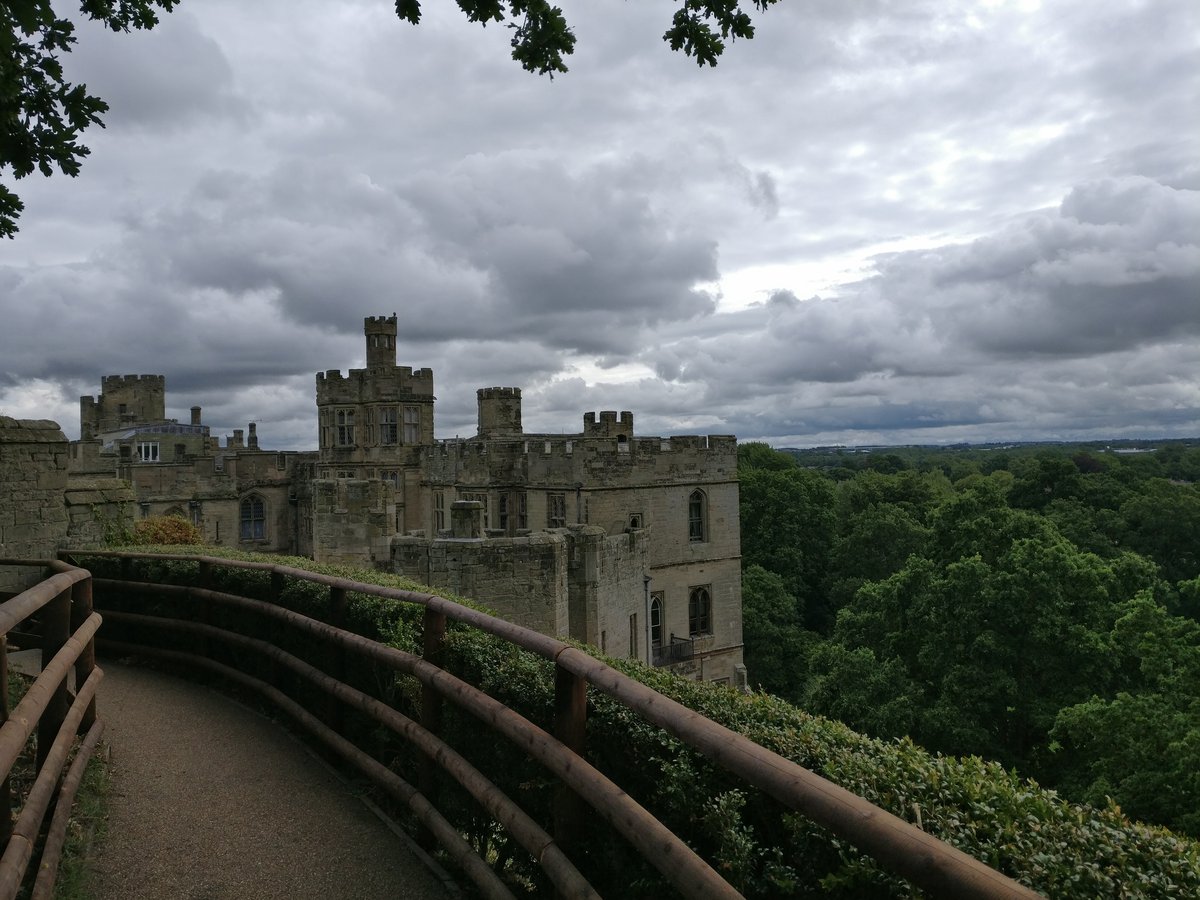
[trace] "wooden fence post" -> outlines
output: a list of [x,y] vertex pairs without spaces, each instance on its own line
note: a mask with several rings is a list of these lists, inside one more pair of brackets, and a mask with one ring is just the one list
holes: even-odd
[[[63,591],[43,607],[41,614],[42,628],[41,662],[44,670],[69,639],[71,630],[71,588]],[[36,755],[37,770],[40,770],[57,736],[70,705],[67,678],[64,674],[38,724]]]
[[[72,635],[89,619],[93,611],[93,587],[91,575],[72,586],[70,610],[70,631]],[[80,653],[74,668],[76,691],[85,682],[95,668],[95,639],[91,638]],[[96,701],[93,696],[84,714],[79,727],[79,734],[86,734],[96,720]]]
[[[331,586],[329,597],[329,610],[327,620],[330,625],[340,629],[344,628],[346,616],[347,593],[346,588]],[[339,682],[344,682],[346,677],[346,652],[341,645],[334,644],[330,648],[331,654],[327,673]],[[327,699],[327,723],[337,733],[344,736],[344,710],[342,702],[330,694]]]
[[[569,749],[581,757],[586,754],[586,701],[587,681],[555,663],[555,736]],[[588,808],[575,792],[564,784],[559,784],[555,790],[554,811],[554,840],[569,858],[578,845],[581,831],[580,825],[585,820]]]
[[[423,661],[440,668],[444,667],[445,657],[446,615],[425,607],[423,621]],[[426,682],[421,683],[421,726],[432,734],[440,736],[442,731],[443,700],[440,694]],[[438,767],[432,759],[422,754],[419,761],[418,778],[418,790],[436,808],[438,797]],[[418,836],[418,842],[427,850],[437,845],[433,835],[422,827]]]
[[[0,785],[0,845],[7,846],[13,830],[10,778],[5,777]],[[7,721],[9,716],[7,642],[7,635],[0,635],[0,725]]]

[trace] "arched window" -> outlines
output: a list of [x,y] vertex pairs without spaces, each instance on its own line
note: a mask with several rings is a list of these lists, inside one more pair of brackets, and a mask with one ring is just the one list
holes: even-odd
[[692,637],[712,634],[711,619],[711,598],[709,589],[705,587],[695,587],[690,590],[689,597],[689,630]]
[[661,593],[655,592],[652,596],[650,607],[650,636],[652,648],[658,649],[663,645],[663,603]]
[[257,540],[264,540],[266,536],[265,502],[261,496],[253,494],[242,499],[240,507],[240,535],[242,541]]
[[707,498],[703,491],[695,490],[689,495],[688,510],[688,534],[690,542],[705,542],[707,538]]

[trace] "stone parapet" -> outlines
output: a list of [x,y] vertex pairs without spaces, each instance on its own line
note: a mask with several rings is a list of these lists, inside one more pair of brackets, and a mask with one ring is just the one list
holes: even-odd
[[[17,558],[49,558],[64,544],[68,529],[68,518],[62,497],[67,481],[67,439],[56,422],[45,420],[21,420],[0,416],[0,494],[4,499],[0,506],[0,555]],[[6,576],[0,575],[0,591],[24,586],[24,574],[13,572]]]

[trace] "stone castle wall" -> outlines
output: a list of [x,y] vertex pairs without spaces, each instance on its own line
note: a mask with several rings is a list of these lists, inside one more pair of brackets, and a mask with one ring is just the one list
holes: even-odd
[[396,500],[391,485],[383,482],[358,479],[316,480],[311,489],[313,558],[319,562],[370,566],[391,559],[390,542],[396,531]]
[[437,589],[443,589],[491,608],[502,618],[551,636],[566,637],[570,632],[567,581],[569,548],[567,535],[560,533],[543,532],[526,537],[482,539],[478,540],[447,538],[429,540],[417,537],[396,537],[391,544],[391,570]]
[[445,589],[494,609],[500,617],[548,635],[572,638],[601,646],[612,655],[644,657],[644,584],[649,534],[644,532],[610,535],[595,526],[576,526],[514,537],[456,538],[395,537],[391,543],[391,570],[435,588]]
[[[44,559],[52,557],[66,540],[70,520],[62,499],[67,483],[67,440],[57,423],[46,420],[21,420],[0,416],[0,490],[4,499],[0,502],[0,556],[24,559]],[[0,590],[13,591],[26,588],[33,570],[0,568]]]

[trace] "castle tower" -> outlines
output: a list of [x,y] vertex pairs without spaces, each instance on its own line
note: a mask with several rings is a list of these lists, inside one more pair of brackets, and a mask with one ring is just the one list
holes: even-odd
[[401,448],[434,443],[434,401],[432,370],[396,365],[397,315],[364,318],[367,367],[343,373],[339,370],[330,370],[316,375],[316,399],[318,411],[320,459],[324,463],[337,463],[343,472],[354,471],[355,466],[369,467],[363,473],[369,480],[376,464],[399,469]]
[[364,332],[366,339],[366,357],[368,369],[393,369],[396,365],[397,317],[394,313],[392,317],[365,317],[364,322]]
[[80,398],[81,432],[83,439],[92,439],[103,433],[111,432],[137,425],[165,422],[165,377],[161,375],[104,375],[101,382],[102,392],[98,397],[84,396]]
[[478,433],[480,438],[510,437],[522,435],[521,406],[521,389],[513,387],[490,387],[477,390],[478,410]]

